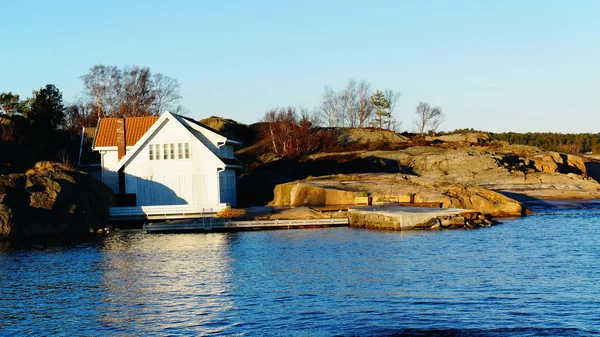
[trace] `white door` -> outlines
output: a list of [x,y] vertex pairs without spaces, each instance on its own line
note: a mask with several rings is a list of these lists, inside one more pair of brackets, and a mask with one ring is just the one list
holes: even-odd
[[170,175],[168,176],[155,176],[148,178],[137,178],[137,206],[143,206],[174,205],[194,204],[194,195],[193,178],[188,175]]

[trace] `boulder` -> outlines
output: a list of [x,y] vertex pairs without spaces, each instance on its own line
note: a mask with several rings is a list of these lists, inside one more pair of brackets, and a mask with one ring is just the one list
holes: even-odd
[[290,195],[291,206],[316,205],[346,205],[354,203],[355,193],[343,190],[331,189],[319,187],[306,183],[298,183],[292,189]]
[[558,165],[553,156],[547,154],[542,156],[534,158],[531,160],[536,170],[543,173],[556,173],[558,170]]
[[343,205],[354,204],[356,194],[353,192],[329,188],[319,187],[309,183],[303,183],[293,182],[295,183],[278,184],[274,190],[274,200],[268,204],[274,206],[315,206],[338,205]]
[[91,230],[95,232],[106,227],[109,220],[108,208],[114,201],[114,196],[110,188],[85,173],[77,171],[56,163],[43,162],[38,164],[24,174],[13,174],[0,177],[0,236],[13,238],[71,233],[87,233]]
[[526,214],[526,209],[522,203],[498,193],[479,186],[462,186],[456,185],[449,188],[444,194],[448,196],[444,202],[444,207],[453,207],[473,210],[482,213],[488,213],[495,217],[499,217],[522,216]]
[[567,165],[580,171],[583,176],[588,176],[585,163],[584,158],[574,155],[567,155],[566,162]]
[[[406,186],[412,190],[423,189],[423,191],[415,196],[415,202],[441,203],[444,208],[457,208],[473,210],[460,215],[468,219],[476,219],[480,213],[488,213],[496,217],[519,216],[526,214],[526,208],[522,203],[496,192],[480,186],[467,186],[456,184],[448,184],[440,183],[428,186],[419,186],[412,182],[406,182]],[[348,189],[355,189],[355,191],[343,190],[336,188],[335,180],[321,178],[315,179],[310,182],[297,182],[277,185],[274,191],[274,199],[271,203],[272,206],[291,206],[346,205],[353,204],[358,190],[369,192],[377,198],[382,188],[386,189],[387,183],[383,180],[367,180],[367,175],[363,175],[360,180],[352,180],[345,182],[343,186]]]

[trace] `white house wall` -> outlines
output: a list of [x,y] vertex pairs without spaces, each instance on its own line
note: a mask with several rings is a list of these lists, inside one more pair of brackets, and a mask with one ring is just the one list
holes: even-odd
[[[155,135],[142,144],[138,154],[134,156],[125,168],[126,182],[126,193],[138,193],[138,206],[147,205],[186,204],[194,205],[219,204],[217,166],[222,165],[218,159],[204,146],[180,125],[173,121],[168,120],[164,125],[159,128]],[[149,160],[149,144],[169,144],[190,143],[190,159]]]
[[115,147],[115,150],[103,151],[101,152],[102,172],[102,181],[113,190],[114,193],[118,193],[118,174],[116,170],[117,165],[118,161],[118,153]]

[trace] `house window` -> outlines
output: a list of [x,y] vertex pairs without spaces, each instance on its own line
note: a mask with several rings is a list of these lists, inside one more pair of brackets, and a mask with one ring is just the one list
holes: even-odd
[[150,160],[175,160],[190,159],[191,156],[190,151],[190,143],[161,143],[159,144],[148,144],[148,155]]

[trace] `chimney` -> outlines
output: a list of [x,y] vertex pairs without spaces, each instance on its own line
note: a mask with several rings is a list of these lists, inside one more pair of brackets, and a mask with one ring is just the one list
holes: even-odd
[[121,160],[126,154],[126,140],[125,119],[123,118],[117,118],[116,123],[117,123],[116,130],[117,141],[118,155],[118,160]]

